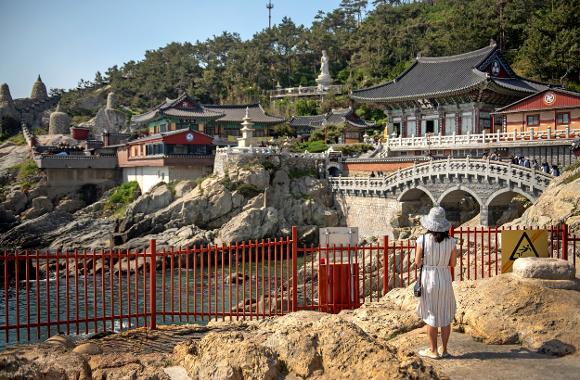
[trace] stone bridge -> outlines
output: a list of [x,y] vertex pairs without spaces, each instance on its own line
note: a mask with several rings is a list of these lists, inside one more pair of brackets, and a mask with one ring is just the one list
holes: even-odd
[[411,202],[426,199],[433,204],[440,204],[448,210],[457,209],[457,205],[467,196],[473,198],[479,206],[480,221],[481,225],[493,224],[498,215],[507,208],[514,195],[519,194],[533,202],[546,188],[552,179],[551,175],[532,169],[499,161],[482,160],[466,158],[460,159],[432,160],[426,163],[417,164],[410,168],[404,169],[383,177],[340,177],[328,178],[334,193],[358,197],[378,197],[394,199],[400,202]]

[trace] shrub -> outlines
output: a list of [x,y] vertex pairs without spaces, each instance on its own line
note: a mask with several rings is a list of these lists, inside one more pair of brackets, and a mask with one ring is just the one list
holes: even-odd
[[294,167],[289,170],[288,176],[292,179],[299,178],[307,176],[316,177],[317,175],[316,170],[312,168],[300,168]]
[[300,153],[306,151],[307,151],[311,153],[318,153],[326,151],[328,148],[324,141],[320,140],[315,140],[317,141],[310,141],[302,143],[298,143],[294,144],[291,148],[291,151]]
[[238,192],[246,198],[252,198],[259,194],[260,194],[260,190],[255,186],[251,184],[242,183],[238,183],[237,190]]
[[113,211],[115,215],[119,216],[123,213],[126,206],[136,199],[140,194],[139,184],[135,181],[124,183],[118,186],[111,191],[108,196],[105,203],[104,208],[109,211]]
[[351,144],[347,145],[342,145],[336,148],[340,151],[345,155],[349,155],[356,154],[358,155],[366,152],[372,149],[372,145],[368,144]]

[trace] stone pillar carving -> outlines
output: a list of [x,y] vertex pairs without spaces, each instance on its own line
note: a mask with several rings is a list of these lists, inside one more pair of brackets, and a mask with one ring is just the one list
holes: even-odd
[[489,226],[490,223],[489,218],[489,211],[488,206],[484,205],[480,205],[480,225],[483,226]]

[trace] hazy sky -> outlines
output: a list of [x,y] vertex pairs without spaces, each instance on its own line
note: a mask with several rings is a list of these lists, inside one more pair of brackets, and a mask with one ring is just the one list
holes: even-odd
[[[96,71],[104,72],[108,67],[131,60],[141,60],[145,51],[155,49],[174,41],[189,41],[204,40],[223,31],[238,32],[244,40],[268,25],[266,0],[50,0],[0,0],[0,83],[8,82],[13,98],[29,96],[32,85],[39,73],[48,88],[70,88],[76,86],[80,78],[92,80]],[[271,0],[274,5],[272,20],[275,25],[285,16],[289,16],[298,24],[309,26],[318,10],[329,11],[337,7],[341,0]]]

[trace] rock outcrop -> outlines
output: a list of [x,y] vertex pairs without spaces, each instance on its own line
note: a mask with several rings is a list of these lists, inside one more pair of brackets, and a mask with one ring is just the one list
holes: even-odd
[[439,378],[436,373],[416,356],[398,357],[396,349],[388,346],[384,340],[375,338],[367,334],[355,324],[335,315],[304,311],[291,314],[271,320],[241,323],[227,323],[227,329],[219,332],[210,332],[199,341],[190,341],[176,346],[174,356],[177,362],[187,369],[191,378],[238,379],[318,378],[323,379],[349,378],[382,379],[428,379]]
[[576,164],[568,169],[563,171],[561,176],[555,178],[549,186],[542,194],[536,202],[525,211],[521,217],[509,223],[510,225],[537,226],[543,226],[556,225],[564,221],[569,225],[570,232],[580,232],[580,196],[580,165]]
[[107,102],[106,107],[100,108],[94,119],[94,125],[92,128],[91,132],[94,137],[99,138],[106,131],[109,133],[119,133],[126,127],[127,121],[127,116],[122,112],[116,109],[115,96],[113,92],[110,92],[107,97]]

